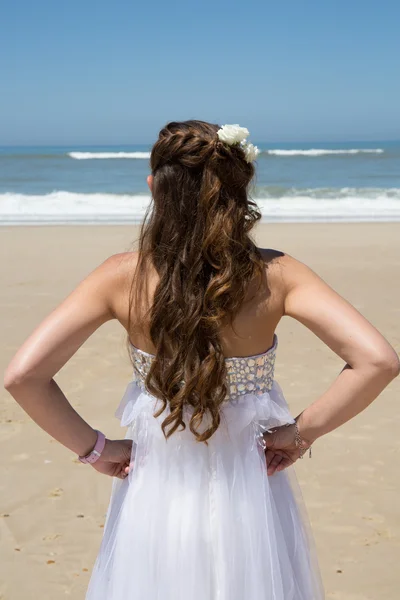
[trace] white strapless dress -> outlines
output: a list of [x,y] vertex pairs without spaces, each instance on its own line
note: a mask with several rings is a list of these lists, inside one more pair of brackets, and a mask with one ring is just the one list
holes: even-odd
[[277,342],[276,337],[273,347],[259,356],[226,358],[229,394],[222,409],[222,423],[207,444],[197,442],[188,428],[165,440],[160,426],[166,412],[156,419],[152,416],[158,401],[145,390],[144,380],[153,356],[131,346],[134,365],[134,378],[129,384],[115,414],[127,428],[126,438],[132,439],[132,467],[126,480],[114,479],[101,546],[91,576],[85,600],[322,600],[324,596],[312,535],[293,467],[268,477],[261,434],[272,427],[294,422],[280,388],[274,378],[274,366]]

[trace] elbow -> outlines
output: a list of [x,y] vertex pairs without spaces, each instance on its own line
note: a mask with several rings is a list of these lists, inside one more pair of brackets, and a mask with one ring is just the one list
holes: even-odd
[[3,387],[13,395],[15,390],[21,390],[19,389],[40,385],[51,380],[51,378],[47,378],[36,366],[30,366],[26,364],[23,364],[19,361],[11,361],[7,367],[3,377]]
[[3,382],[4,388],[11,393],[15,389],[20,387],[21,385],[25,383],[27,378],[25,373],[16,371],[10,368],[5,371]]
[[391,361],[388,365],[388,370],[391,375],[392,380],[400,374],[400,361],[398,356],[396,353],[395,359]]
[[390,381],[396,377],[400,374],[400,362],[399,357],[395,351],[393,349],[376,357],[373,362],[374,366],[382,376],[384,376]]

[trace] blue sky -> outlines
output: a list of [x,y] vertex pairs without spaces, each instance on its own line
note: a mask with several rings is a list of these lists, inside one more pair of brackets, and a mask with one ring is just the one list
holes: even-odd
[[71,0],[61,3],[54,0],[5,0],[2,6],[0,28],[0,144],[119,144],[152,142],[165,121],[198,118],[222,123],[237,122],[248,127],[255,141],[400,139],[400,3],[396,0],[380,2],[365,0],[294,0],[275,2],[264,0],[213,0],[137,1]]

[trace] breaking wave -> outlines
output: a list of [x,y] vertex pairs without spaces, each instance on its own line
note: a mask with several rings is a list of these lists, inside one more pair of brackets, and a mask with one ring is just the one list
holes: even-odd
[[275,149],[264,151],[270,155],[287,157],[298,156],[302,156],[317,157],[327,155],[344,155],[367,154],[380,154],[384,153],[384,149],[378,148],[376,149],[309,149],[305,150],[299,149],[298,150],[294,149],[289,150],[283,149]]
[[[301,222],[360,221],[400,221],[400,188],[343,188],[339,189],[327,188],[296,189],[292,188],[264,188],[260,187],[254,195],[263,215],[263,221]],[[144,194],[82,193],[63,191],[56,191],[43,195],[31,195],[11,193],[0,194],[0,224],[70,223],[137,223],[141,221],[150,202],[150,197]]]
[[103,159],[150,159],[150,152],[143,152],[137,151],[135,152],[76,152],[72,152],[68,153],[68,157],[78,160]]

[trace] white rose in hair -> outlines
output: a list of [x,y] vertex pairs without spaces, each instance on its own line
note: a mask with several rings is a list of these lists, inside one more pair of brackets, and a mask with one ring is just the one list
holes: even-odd
[[238,144],[244,140],[248,137],[249,133],[248,129],[240,126],[236,124],[225,124],[218,130],[217,135],[221,142],[231,145]]
[[258,147],[254,145],[251,143],[245,143],[241,145],[244,152],[246,162],[250,163],[254,161],[257,157],[260,151],[259,151]]

